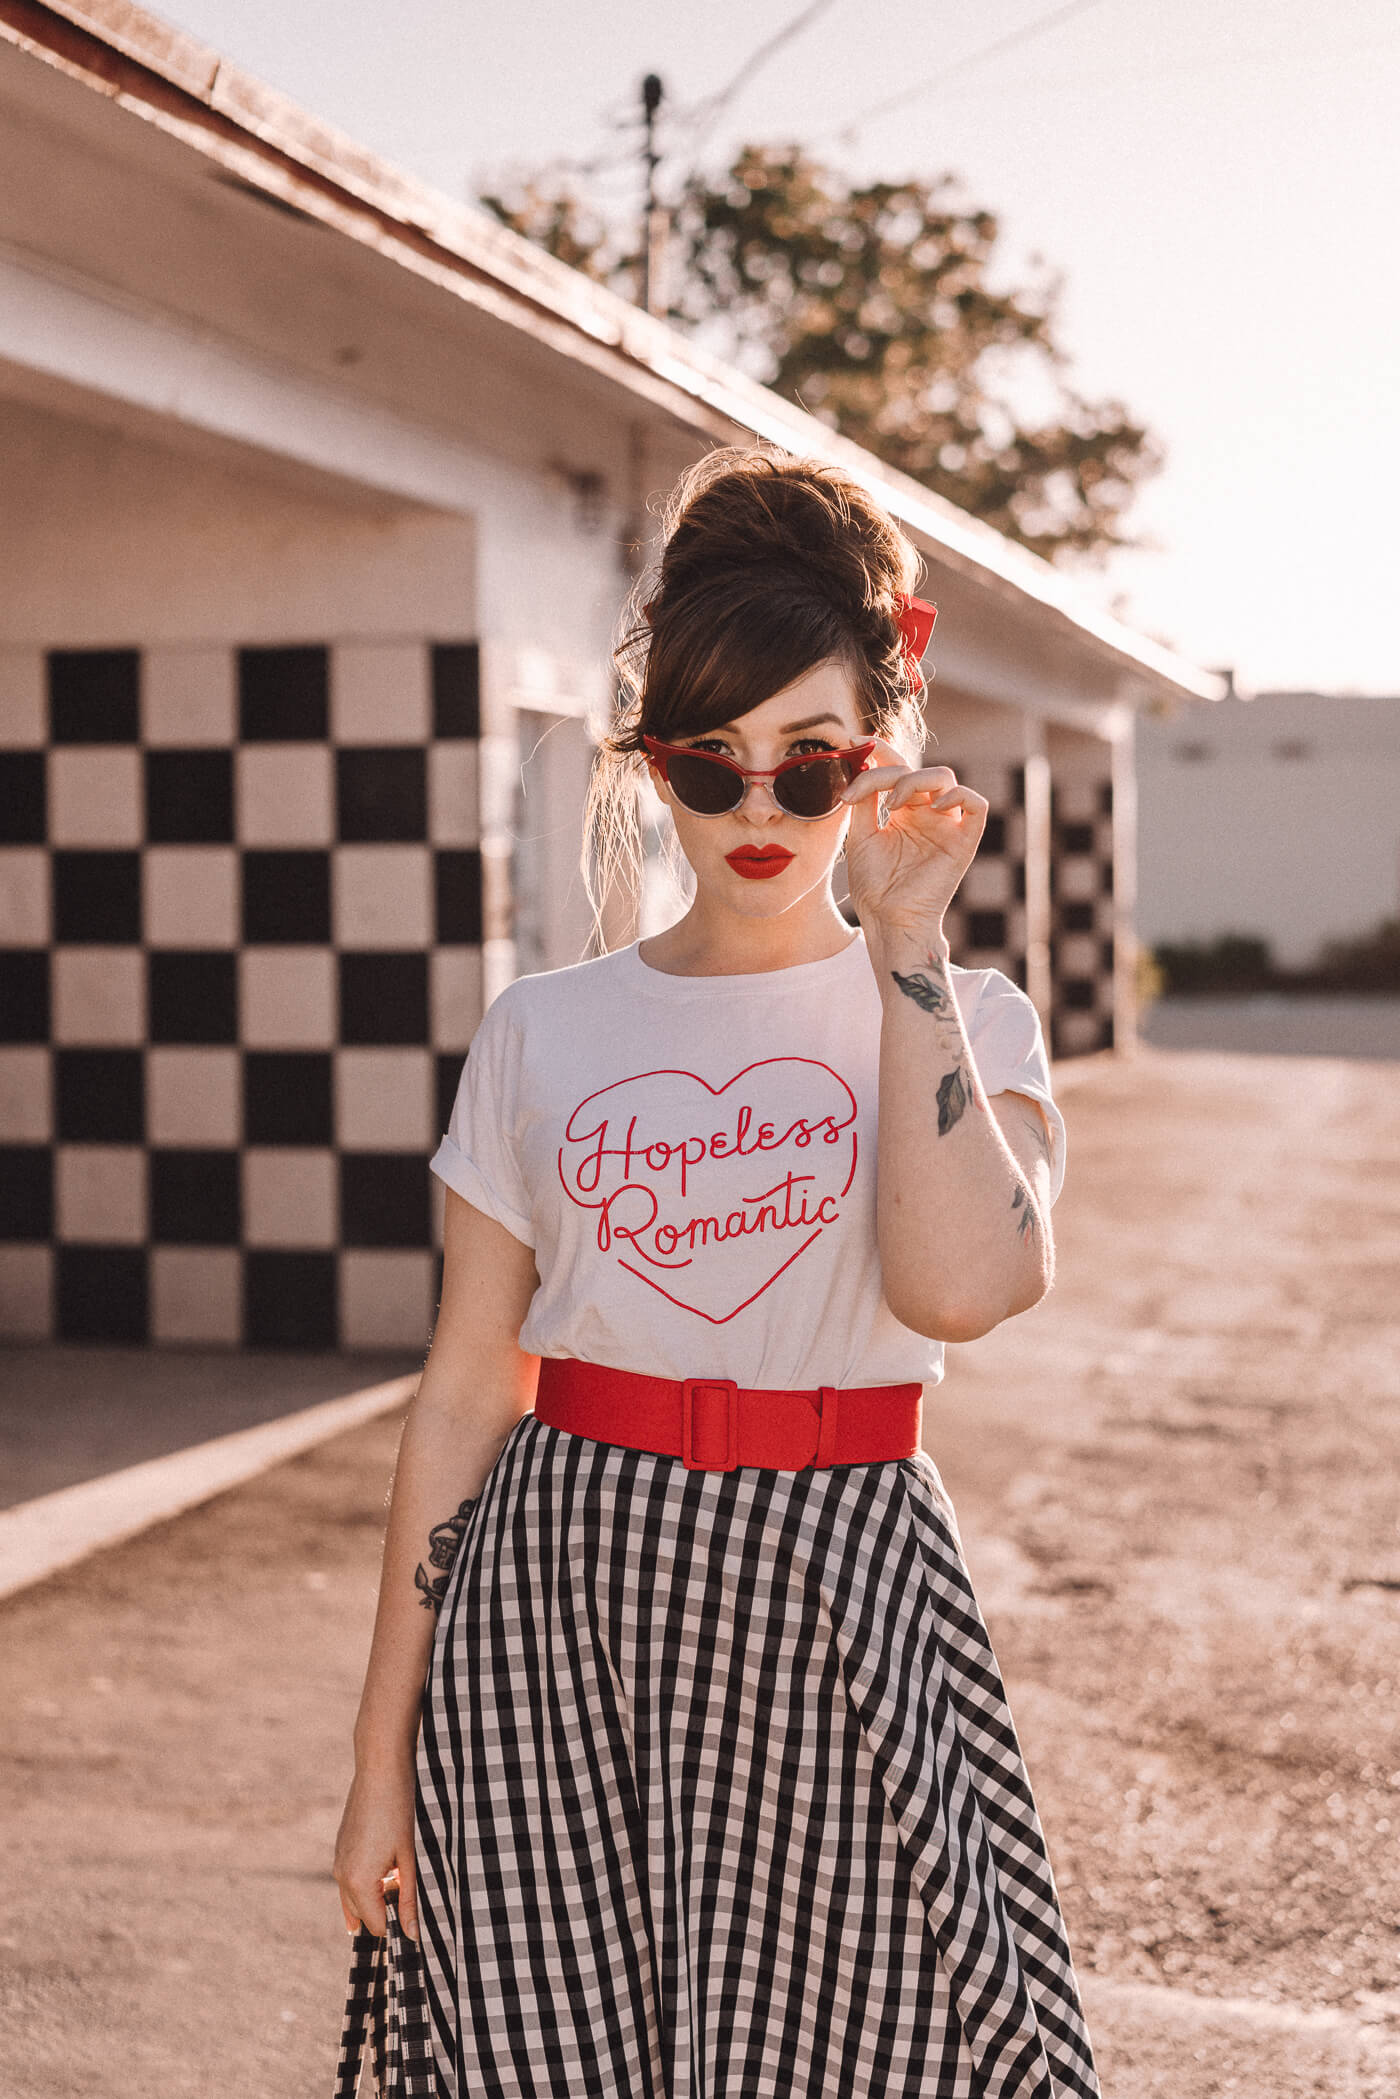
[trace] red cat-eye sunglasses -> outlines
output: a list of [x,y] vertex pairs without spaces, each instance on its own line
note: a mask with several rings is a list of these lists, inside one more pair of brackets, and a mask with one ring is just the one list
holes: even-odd
[[645,734],[640,740],[679,801],[694,814],[709,815],[732,813],[741,806],[749,780],[764,779],[779,810],[800,820],[816,820],[834,813],[843,789],[862,772],[876,744],[872,740],[850,749],[799,754],[767,769],[746,768],[723,754],[668,744]]

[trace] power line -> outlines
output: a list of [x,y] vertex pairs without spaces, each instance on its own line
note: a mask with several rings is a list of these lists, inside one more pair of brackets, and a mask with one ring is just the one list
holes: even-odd
[[699,125],[699,131],[691,138],[691,154],[695,155],[722,113],[749,82],[781,48],[801,34],[832,4],[832,0],[809,0],[809,4],[803,7],[750,55],[726,84],[697,103],[689,113],[690,121]]
[[1045,34],[1092,7],[1102,4],[1102,0],[1068,0],[1066,4],[952,63],[948,67],[869,107],[823,136],[848,138],[874,119],[906,106],[932,89]]

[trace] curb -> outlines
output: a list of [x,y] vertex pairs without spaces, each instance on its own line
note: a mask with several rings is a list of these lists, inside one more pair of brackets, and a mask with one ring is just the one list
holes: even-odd
[[418,1373],[410,1373],[351,1394],[45,1495],[0,1512],[0,1599],[14,1594],[106,1547],[112,1546],[248,1480],[291,1457],[409,1402],[418,1384]]

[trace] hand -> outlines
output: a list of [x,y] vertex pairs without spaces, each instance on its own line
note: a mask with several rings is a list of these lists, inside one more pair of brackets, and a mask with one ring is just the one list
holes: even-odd
[[377,1938],[387,1930],[383,1883],[397,1881],[399,1918],[410,1939],[418,1940],[414,1835],[415,1780],[412,1768],[389,1773],[357,1774],[349,1791],[336,1842],[333,1875],[338,1885],[346,1929],[353,1934],[360,1922]]
[[[881,761],[860,774],[842,793],[853,809],[846,845],[848,880],[853,905],[867,933],[907,932],[924,941],[942,939],[942,919],[980,843],[989,810],[988,800],[958,782],[948,767],[909,768],[892,745],[878,740],[875,753]],[[884,826],[878,823],[878,795],[889,792]]]

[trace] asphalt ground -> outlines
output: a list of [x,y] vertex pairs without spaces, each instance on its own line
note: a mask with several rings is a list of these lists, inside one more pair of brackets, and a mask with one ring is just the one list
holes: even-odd
[[[1108,2098],[1391,2099],[1400,2086],[1400,1542],[1400,1065],[1361,1060],[1146,1050],[1129,1060],[1090,1059],[1065,1077],[1070,1176],[1056,1215],[1061,1280],[1044,1305],[951,1355],[949,1380],[926,1400],[926,1441],[954,1494],[971,1569],[1004,1670],[1055,1863]],[[331,2087],[348,1948],[328,1871],[369,1627],[396,1422],[385,1418],[0,1605],[0,1829],[11,1877],[0,1933],[0,2085],[9,2099],[323,2099]]]

